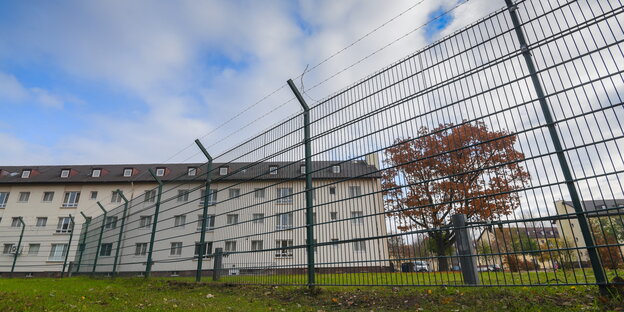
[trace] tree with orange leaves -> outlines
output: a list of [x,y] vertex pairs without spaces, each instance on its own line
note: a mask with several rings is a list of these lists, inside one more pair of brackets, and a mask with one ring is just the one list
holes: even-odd
[[438,257],[439,270],[444,271],[448,270],[447,256],[456,239],[454,232],[447,228],[453,214],[465,214],[469,221],[493,220],[503,215],[511,214],[520,204],[519,190],[528,182],[530,176],[520,164],[524,159],[524,153],[515,150],[516,136],[503,131],[490,131],[484,122],[458,124],[442,124],[433,130],[423,127],[419,129],[417,138],[398,139],[392,147],[386,149],[384,163],[389,167],[382,174],[382,186],[384,190],[386,211],[388,216],[397,218],[399,231],[423,230],[432,230],[428,234],[432,244],[432,250]]

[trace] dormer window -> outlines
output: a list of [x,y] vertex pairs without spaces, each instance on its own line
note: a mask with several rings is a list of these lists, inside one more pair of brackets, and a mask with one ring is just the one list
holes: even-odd
[[62,170],[61,171],[60,177],[62,178],[66,178],[69,177],[70,171],[69,169],[64,169]]
[[21,176],[21,178],[29,178],[31,173],[31,170],[23,170]]
[[159,168],[156,168],[156,176],[157,176],[161,177],[165,175],[165,168],[161,168],[163,167]]
[[219,170],[219,175],[224,176],[228,174],[228,167],[220,167]]
[[301,165],[300,168],[300,172],[301,174],[305,174],[306,173],[306,169],[305,165]]
[[340,165],[333,165],[332,168],[332,173],[336,174],[341,172],[341,168]]
[[278,166],[270,166],[269,169],[269,174],[274,175],[276,175],[278,171]]
[[101,169],[93,169],[91,175],[93,178],[97,178],[101,176]]
[[123,172],[123,176],[126,177],[131,177],[132,175],[133,169],[131,168],[125,168]]
[[193,167],[189,167],[188,170],[188,176],[196,176],[197,174],[197,168]]

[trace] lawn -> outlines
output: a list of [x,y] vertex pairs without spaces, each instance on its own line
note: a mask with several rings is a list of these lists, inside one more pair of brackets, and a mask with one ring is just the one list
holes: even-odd
[[215,311],[410,311],[602,311],[606,310],[620,311],[624,304],[622,297],[608,298],[599,295],[597,287],[587,286],[489,287],[483,288],[423,287],[320,287],[313,291],[298,286],[261,286],[203,283],[198,284],[183,278],[155,278],[148,280],[140,278],[103,278],[74,277],[62,279],[33,278],[29,279],[0,279],[0,311]]

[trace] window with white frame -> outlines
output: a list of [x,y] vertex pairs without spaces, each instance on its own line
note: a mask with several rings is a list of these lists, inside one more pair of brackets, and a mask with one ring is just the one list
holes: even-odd
[[334,221],[338,219],[338,213],[334,211],[333,211],[331,212],[330,213],[330,220]]
[[188,167],[187,171],[187,175],[190,176],[196,176],[197,174],[197,168],[195,167]]
[[333,165],[332,168],[332,173],[337,174],[341,172],[341,168],[340,165]]
[[287,229],[291,229],[293,226],[293,213],[279,213],[281,214],[277,214],[277,224],[276,229],[281,230]]
[[144,194],[144,200],[145,202],[149,202],[151,203],[155,202],[156,198],[156,190],[146,190]]
[[313,218],[312,222],[313,224],[317,224],[317,214],[314,212],[312,215],[312,220]]
[[111,256],[113,244],[111,243],[102,243],[100,249],[100,256]]
[[24,203],[28,202],[30,196],[30,192],[21,192],[19,193],[18,202]]
[[254,189],[254,197],[257,198],[264,198],[265,196],[265,189],[261,188],[258,188]]
[[156,168],[156,176],[162,177],[163,176],[164,176],[166,171],[164,167],[163,169],[162,167],[160,168]]
[[116,191],[112,191],[111,198],[111,203],[120,203],[122,199],[120,192]]
[[331,239],[332,245],[331,245],[334,249],[338,249],[339,247],[339,239],[335,238],[333,238]]
[[301,165],[300,168],[300,172],[301,174],[305,174],[306,172],[306,167],[305,165]]
[[105,225],[105,229],[115,229],[117,224],[117,216],[107,216],[106,218]]
[[67,244],[51,244],[51,249],[48,260],[51,261],[63,261],[68,250],[67,248]]
[[359,225],[364,224],[363,212],[361,211],[352,211],[351,214],[351,223],[355,225]]
[[[205,256],[211,254],[212,254],[213,243],[211,242],[207,242],[205,243],[206,245],[204,255]],[[196,242],[195,244],[195,248],[194,255],[199,257],[201,244],[200,242]]]
[[276,175],[278,172],[278,166],[269,166],[269,174],[274,175]]
[[77,207],[79,200],[80,196],[80,192],[76,191],[68,191],[70,192],[65,192],[64,203],[63,201],[62,207],[69,208]]
[[43,195],[42,201],[45,202],[52,202],[54,197],[54,192],[44,192]]
[[230,199],[239,197],[240,195],[240,189],[236,188],[233,188],[229,189],[229,197]]
[[276,243],[276,248],[277,248],[276,252],[275,257],[280,258],[289,258],[293,256],[293,250],[292,248],[293,244],[293,240],[277,240]]
[[336,195],[336,187],[329,187],[329,194],[332,195]]
[[227,214],[226,217],[226,224],[229,225],[234,225],[238,223],[238,214]]
[[277,188],[277,203],[284,204],[289,204],[293,202],[293,195],[292,197],[293,192],[293,188]]
[[184,227],[186,223],[186,215],[178,215],[174,216],[174,227]]
[[135,246],[135,256],[143,256],[147,254],[148,243],[136,243]]
[[225,251],[228,252],[235,252],[236,250],[236,241],[225,241]]
[[65,178],[69,177],[70,173],[70,169],[62,169],[61,172],[60,176],[61,178]]
[[133,169],[131,168],[124,168],[123,172],[123,176],[126,177],[131,177],[133,172]]
[[101,169],[93,169],[92,168],[91,177],[95,178],[99,178],[101,175]]
[[59,217],[59,219],[57,225],[56,233],[71,233],[71,218],[69,217]]
[[91,191],[90,194],[90,199],[92,200],[96,200],[98,195],[98,192],[96,191]]
[[252,223],[257,224],[263,224],[264,222],[264,213],[255,213],[253,214],[252,215]]
[[263,250],[263,241],[261,240],[252,240],[251,243],[251,250],[254,251],[258,251]]
[[0,208],[5,208],[9,197],[10,192],[0,192]]
[[[207,220],[206,228],[207,230],[211,230],[214,228],[215,222],[215,215],[207,215]],[[198,215],[197,230],[197,231],[201,231],[202,229],[202,227],[203,215]]]
[[40,244],[38,243],[31,243],[29,244],[28,255],[37,255],[39,252],[40,248]]
[[352,243],[353,245],[353,251],[356,252],[366,252],[366,242],[364,241],[357,241]]
[[21,178],[29,178],[31,173],[31,170],[23,170],[21,176]]
[[189,199],[189,195],[190,191],[188,190],[178,190],[177,202],[187,202]]
[[3,249],[3,254],[6,255],[11,254],[14,244],[12,243],[5,243]]
[[361,195],[361,187],[359,186],[349,186],[349,197],[356,197]]
[[47,224],[48,217],[37,217],[36,222],[36,227],[45,227]]
[[219,175],[224,176],[228,174],[228,167],[220,167],[219,170]]
[[139,225],[140,228],[145,228],[149,229],[151,225],[152,217],[153,216],[140,216]]
[[21,221],[21,217],[12,217],[12,220],[11,227],[21,227],[22,225]]
[[[215,189],[210,189],[208,193],[208,205],[215,205],[217,202],[217,190]],[[204,205],[204,201],[206,197],[206,191],[205,189],[201,191],[200,207]]]

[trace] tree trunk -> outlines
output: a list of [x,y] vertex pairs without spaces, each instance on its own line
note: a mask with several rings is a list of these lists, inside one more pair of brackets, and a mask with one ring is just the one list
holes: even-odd
[[446,256],[446,250],[447,244],[444,235],[440,234],[439,235],[435,235],[436,247],[436,254],[438,257],[438,271],[449,271],[449,268],[448,259]]

